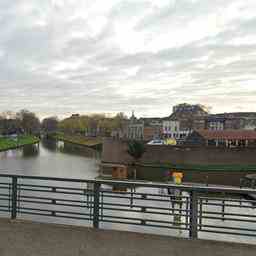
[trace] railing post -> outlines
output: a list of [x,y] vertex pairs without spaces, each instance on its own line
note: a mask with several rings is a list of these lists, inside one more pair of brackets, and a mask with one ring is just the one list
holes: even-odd
[[11,219],[16,219],[17,213],[17,177],[12,177],[12,206]]
[[197,191],[194,190],[190,192],[190,220],[189,233],[189,237],[193,239],[197,239],[198,237],[198,198]]
[[226,220],[225,219],[225,200],[222,200],[222,208],[221,206],[222,210],[222,221]]
[[[147,195],[146,194],[142,194],[141,198],[144,200],[147,200]],[[146,212],[146,207],[144,206],[142,207],[141,208],[141,212],[144,213]],[[146,225],[146,222],[143,218],[141,221],[141,225]]]
[[95,228],[99,228],[99,211],[100,205],[99,207],[100,201],[100,184],[96,182],[95,184],[94,182],[94,200],[93,217],[93,227]]

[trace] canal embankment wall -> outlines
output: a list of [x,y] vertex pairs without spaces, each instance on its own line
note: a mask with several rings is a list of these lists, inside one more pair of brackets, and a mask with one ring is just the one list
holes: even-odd
[[[170,163],[178,165],[180,164],[187,165],[256,165],[256,147],[244,148],[204,147],[194,146],[179,146],[157,145],[146,145],[146,151],[139,162],[146,164],[161,164]],[[116,140],[108,138],[104,138],[103,143],[102,162],[126,163],[127,164],[132,162],[133,160],[127,152],[127,141]]]
[[[165,170],[170,169],[181,169],[184,173],[184,181],[191,182],[197,182],[228,185],[239,185],[241,179],[245,177],[245,174],[256,173],[256,148],[226,148],[210,147],[188,146],[176,146],[146,145],[146,151],[139,162],[138,174],[138,178],[153,180],[160,180],[163,178]],[[102,163],[120,163],[130,165],[133,161],[132,157],[127,152],[127,142],[108,138],[103,139]]]

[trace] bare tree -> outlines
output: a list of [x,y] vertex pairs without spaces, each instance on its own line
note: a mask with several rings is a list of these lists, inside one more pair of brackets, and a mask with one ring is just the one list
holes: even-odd
[[40,122],[38,118],[35,114],[36,113],[31,112],[27,110],[21,110],[21,111],[17,113],[17,117],[20,121],[22,129],[23,129],[26,134],[35,134],[39,133],[40,129]]

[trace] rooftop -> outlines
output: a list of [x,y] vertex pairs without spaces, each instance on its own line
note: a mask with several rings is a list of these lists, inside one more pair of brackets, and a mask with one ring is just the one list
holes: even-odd
[[208,140],[218,139],[239,140],[256,140],[256,131],[248,130],[197,130],[196,132],[203,137]]

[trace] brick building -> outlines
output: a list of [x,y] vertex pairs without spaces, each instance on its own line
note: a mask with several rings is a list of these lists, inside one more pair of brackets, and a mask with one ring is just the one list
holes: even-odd
[[128,122],[126,128],[126,134],[125,138],[133,140],[144,140],[148,141],[154,139],[158,139],[161,137],[162,131],[162,119],[160,118],[136,118],[133,112],[131,117]]
[[256,130],[256,113],[254,112],[237,112],[233,113],[225,113],[210,115],[206,118],[206,123],[205,127],[206,129],[215,130],[228,130],[232,129],[239,130]]
[[208,146],[225,147],[230,147],[228,148],[237,147],[243,147],[256,146],[256,131],[248,130],[207,130],[203,129],[205,130],[197,130],[191,133],[188,137],[186,141],[187,146],[188,145]]
[[208,115],[208,111],[206,107],[200,104],[192,105],[184,103],[185,104],[180,104],[173,107],[173,113],[168,117],[163,119],[163,137],[168,138],[173,138],[177,140],[185,140],[185,139],[193,130],[200,129],[204,129],[205,127],[205,120]]
[[209,114],[208,108],[204,105],[198,104],[190,105],[192,104],[182,103],[184,104],[179,104],[173,107],[173,112],[170,116],[163,118],[135,118],[134,112],[126,125],[126,129],[123,129],[123,137],[128,139],[149,140],[163,138],[172,138],[181,143],[185,141],[189,134],[196,130],[212,130],[216,131],[229,130],[256,130],[256,112],[241,112],[231,113]]

